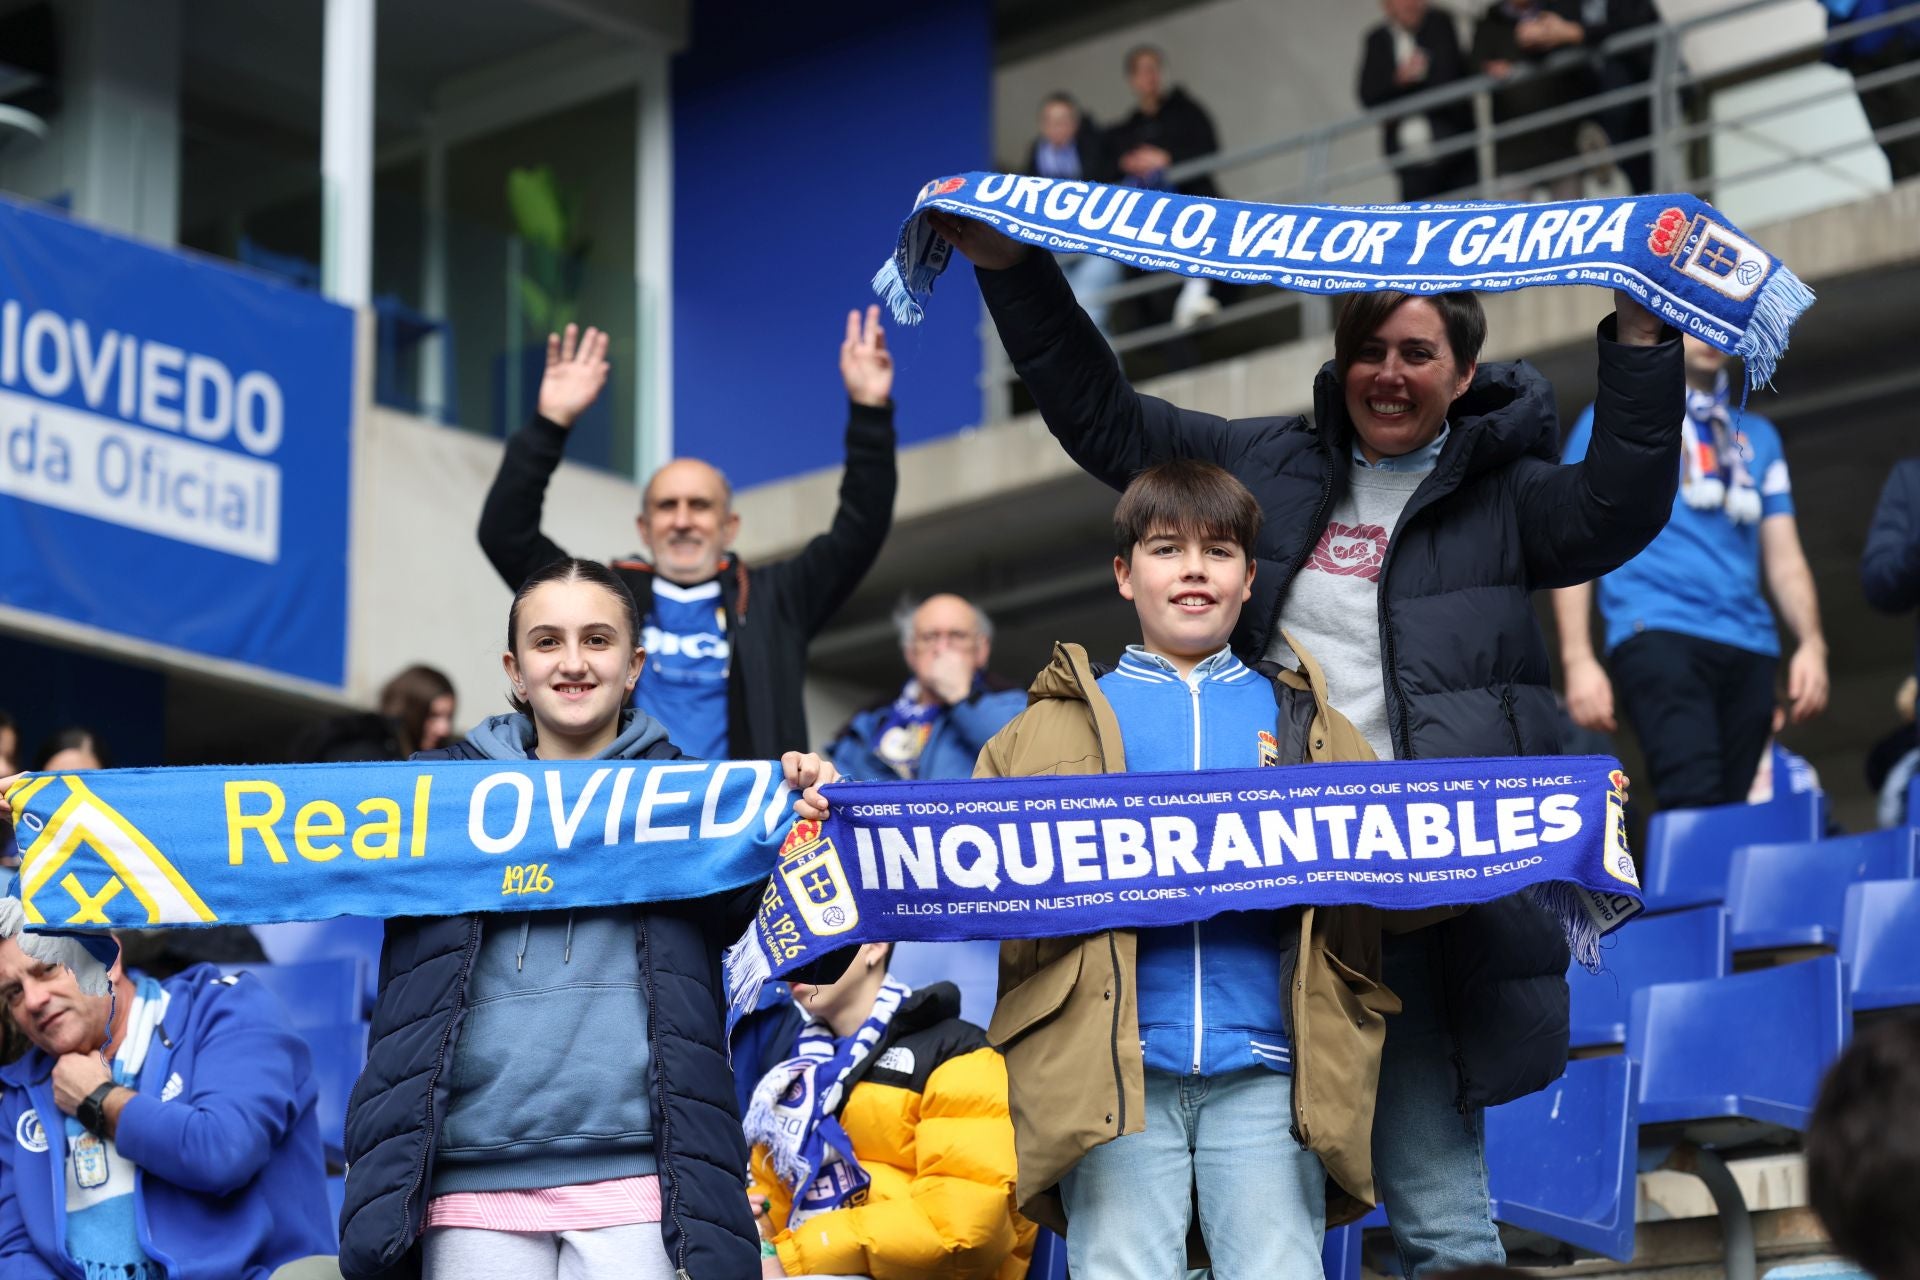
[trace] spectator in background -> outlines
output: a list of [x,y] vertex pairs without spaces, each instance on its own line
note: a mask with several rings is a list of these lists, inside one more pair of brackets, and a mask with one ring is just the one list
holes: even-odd
[[[704,460],[680,458],[657,470],[644,487],[638,528],[651,560],[614,560],[613,567],[640,606],[647,657],[632,701],[666,725],[678,746],[693,758],[777,758],[808,743],[803,695],[807,647],[859,584],[876,559],[890,528],[897,482],[892,400],[893,366],[875,305],[848,315],[839,368],[848,395],[847,462],[831,527],[788,560],[750,570],[729,553],[741,525],[725,475]],[[509,440],[480,517],[479,542],[502,579],[513,589],[566,553],[539,528],[546,487],[563,454],[569,428],[600,394],[609,373],[606,335],[569,325],[564,336],[550,334],[536,417]]]
[[110,758],[104,745],[93,731],[83,726],[68,726],[57,731],[39,745],[29,767],[32,772],[84,771],[108,768]]
[[[18,757],[19,735],[14,719],[6,712],[0,709],[0,777],[11,777],[17,770],[16,761]],[[19,856],[12,822],[8,820],[0,823],[0,869],[10,869],[19,866]]]
[[[1461,80],[1474,74],[1462,54],[1452,14],[1432,8],[1426,0],[1381,0],[1386,20],[1369,31],[1364,40],[1358,90],[1360,102],[1369,109]],[[1472,98],[1462,98],[1459,102],[1388,119],[1382,125],[1382,149],[1388,156],[1403,155],[1410,161],[1397,171],[1402,201],[1426,200],[1473,187],[1479,180],[1477,157],[1472,148],[1421,163],[1411,163],[1440,142],[1473,132],[1475,125]]]
[[[1688,336],[1681,479],[1667,526],[1639,555],[1598,582],[1612,680],[1593,652],[1589,627],[1595,587],[1591,582],[1554,592],[1568,710],[1581,726],[1610,733],[1616,729],[1616,699],[1643,746],[1655,798],[1664,809],[1745,802],[1773,722],[1778,649],[1775,617],[1761,593],[1761,576],[1797,645],[1788,667],[1788,708],[1790,721],[1801,724],[1825,710],[1830,683],[1815,586],[1798,537],[1787,465],[1775,425],[1750,410],[1733,422],[1726,355]],[[1571,465],[1586,457],[1592,436],[1591,406],[1572,428],[1562,459]]]
[[[1661,21],[1653,0],[1580,0],[1578,22],[1582,29],[1582,43],[1595,47],[1614,37]],[[1656,44],[1649,42],[1630,50],[1598,58],[1594,70],[1594,91],[1603,93],[1645,83],[1652,75]],[[1650,99],[1641,97],[1595,112],[1594,117],[1615,147],[1644,140],[1651,131]],[[1641,151],[1615,160],[1634,193],[1645,194],[1653,190],[1653,159],[1650,151]]]
[[[1529,70],[1552,52],[1584,43],[1587,33],[1577,18],[1577,0],[1494,0],[1476,25],[1471,54],[1480,71],[1496,80],[1506,80],[1520,70]],[[1492,119],[1498,125],[1579,100],[1589,91],[1588,78],[1578,70],[1566,70],[1544,75],[1529,75],[1492,93]],[[1573,157],[1579,120],[1570,119],[1531,128],[1495,142],[1496,171],[1503,179]],[[1573,199],[1580,194],[1580,176],[1577,172],[1550,179],[1526,179],[1524,184],[1508,183],[1510,199],[1527,198],[1535,189],[1544,188],[1548,199]]]
[[1920,773],[1920,735],[1916,734],[1916,694],[1920,687],[1914,674],[1903,678],[1896,692],[1894,706],[1900,723],[1897,728],[1885,735],[1869,750],[1866,762],[1866,779],[1877,798],[1876,819],[1881,829],[1906,826],[1909,814],[1909,789],[1916,775]]
[[1836,1248],[1865,1268],[1877,1280],[1920,1280],[1920,1214],[1916,1214],[1916,1188],[1920,1188],[1920,1018],[1908,1014],[1862,1027],[1825,1077],[1804,1139],[1809,1201]]
[[1818,772],[1806,758],[1784,746],[1778,740],[1778,735],[1787,725],[1787,710],[1776,705],[1773,710],[1770,735],[1761,756],[1746,797],[1748,804],[1767,803],[1779,796],[1798,795],[1821,790],[1821,782]]
[[457,700],[453,685],[446,675],[430,665],[416,664],[405,669],[388,681],[381,691],[378,711],[396,725],[403,759],[418,751],[432,750],[444,746],[453,739]]
[[0,1003],[33,1047],[0,1076],[0,1274],[24,1277],[78,1276],[140,1280],[338,1280],[310,1053],[271,993],[250,977],[222,977],[212,966],[192,969],[167,981],[130,977],[119,962],[109,972],[112,994],[83,994],[71,968],[32,959],[12,937],[0,942]]
[[[1060,91],[1049,95],[1041,105],[1038,135],[1030,149],[1024,173],[1060,180],[1112,182],[1120,178],[1101,129],[1084,114],[1072,96]],[[1119,283],[1124,277],[1122,263],[1097,254],[1058,254],[1058,260],[1084,310],[1105,334],[1112,303],[1098,300],[1097,295]]]
[[856,780],[970,778],[981,746],[1026,706],[1026,692],[988,674],[993,628],[985,613],[957,594],[934,595],[916,607],[906,602],[894,613],[903,656],[912,675],[894,699],[856,714],[835,741],[824,750],[845,778]]
[[416,751],[443,747],[452,737],[457,700],[449,678],[432,666],[416,664],[395,675],[381,688],[376,711],[352,713],[331,717],[310,726],[295,739],[290,758],[297,763],[334,763],[406,759]]
[[[1135,111],[1115,127],[1108,139],[1124,181],[1131,185],[1207,198],[1218,198],[1220,193],[1211,175],[1195,175],[1174,186],[1167,179],[1167,169],[1220,150],[1211,114],[1179,86],[1167,88],[1165,54],[1153,45],[1140,45],[1127,52],[1122,66],[1137,105]],[[1219,311],[1220,303],[1212,296],[1208,280],[1193,278],[1183,282],[1173,304],[1172,321],[1184,328]]]
[[[1855,81],[1920,59],[1920,16],[1836,43],[1826,53],[1828,61],[1851,72]],[[1920,76],[1909,76],[1857,92],[1869,125],[1877,132],[1920,118]],[[1912,0],[1821,0],[1828,12],[1828,27],[1865,21],[1908,5]],[[1878,143],[1888,162],[1893,183],[1920,173],[1920,132]]]
[[947,982],[912,989],[887,974],[891,943],[862,945],[845,976],[828,986],[793,985],[793,998],[759,1016],[777,1024],[758,1039],[772,1060],[735,1062],[756,1080],[743,1124],[752,1149],[749,1198],[764,1241],[763,1276],[859,1276],[879,1280],[914,1280],[933,1275],[961,1280],[1016,1280],[1025,1274],[1036,1229],[1013,1210],[1015,1163],[1005,1064],[979,1027],[959,1019],[959,993]]
[[[1877,611],[1917,618],[1920,610],[1920,456],[1897,461],[1885,482],[1869,530],[1861,563],[1861,580],[1866,599]],[[1916,650],[1916,671],[1920,673],[1920,647]]]

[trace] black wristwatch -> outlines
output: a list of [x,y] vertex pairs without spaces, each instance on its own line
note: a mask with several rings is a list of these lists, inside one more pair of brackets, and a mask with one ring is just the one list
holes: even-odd
[[78,1104],[75,1115],[82,1127],[103,1140],[109,1137],[106,1128],[105,1101],[111,1092],[119,1086],[110,1081],[100,1085]]

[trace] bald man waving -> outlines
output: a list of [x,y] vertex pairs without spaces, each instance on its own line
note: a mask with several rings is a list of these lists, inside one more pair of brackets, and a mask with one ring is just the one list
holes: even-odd
[[[730,553],[741,524],[726,477],[709,462],[683,457],[661,467],[646,483],[636,524],[649,558],[611,561],[636,598],[644,620],[645,663],[633,700],[666,726],[674,743],[693,758],[777,758],[788,750],[808,750],[803,694],[807,647],[872,567],[890,528],[897,483],[891,389],[894,369],[875,306],[849,313],[839,363],[849,398],[845,469],[832,525],[789,560],[749,569]],[[489,560],[511,588],[567,553],[539,529],[546,486],[564,451],[568,430],[601,392],[608,374],[606,334],[569,325],[564,335],[551,335],[536,417],[510,439],[481,514],[478,539]]]

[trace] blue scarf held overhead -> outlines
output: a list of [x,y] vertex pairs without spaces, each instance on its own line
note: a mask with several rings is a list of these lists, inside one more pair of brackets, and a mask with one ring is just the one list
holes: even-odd
[[1421,295],[1460,290],[1501,291],[1544,285],[1587,285],[1624,290],[1668,323],[1746,361],[1750,387],[1769,384],[1793,323],[1814,299],[1804,284],[1712,207],[1691,194],[1659,195],[1534,204],[1472,202],[1348,206],[1272,205],[1185,196],[1075,180],[974,172],[931,181],[920,192],[892,253],[872,283],[900,324],[916,324],[952,250],[924,216],[932,209],[988,223],[1010,237],[1055,253],[1093,253],[1144,269],[1235,283],[1262,283],[1319,295],[1386,289]]
[[1358,903],[1397,911],[1479,903],[1525,890],[1562,925],[1576,958],[1597,968],[1599,938],[1641,909],[1639,887],[1624,833],[1625,776],[1612,758],[1588,756],[1342,763],[1259,769],[833,785],[826,821],[795,823],[753,923],[726,956],[735,1012],[751,1008],[761,984],[838,949],[866,942],[1054,937],[1191,923],[1228,911]]
[[882,1039],[895,1013],[911,989],[891,976],[884,981],[869,1015],[852,1035],[838,1041],[827,1023],[811,1019],[800,1031],[795,1055],[774,1066],[757,1084],[743,1124],[748,1142],[766,1147],[773,1170],[793,1193],[786,1226],[791,1228],[820,1213],[864,1201],[871,1178],[860,1165],[850,1139],[838,1118],[846,1081]]
[[348,915],[378,918],[593,907],[697,898],[764,882],[791,814],[791,791],[773,762],[463,761],[131,769],[24,777],[8,794],[22,842],[18,913],[29,933],[83,931],[110,943],[107,928],[274,923]]

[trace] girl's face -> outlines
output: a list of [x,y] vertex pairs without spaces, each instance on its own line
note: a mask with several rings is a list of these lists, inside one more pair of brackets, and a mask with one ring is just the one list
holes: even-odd
[[640,673],[643,652],[635,646],[623,608],[606,589],[591,582],[544,582],[525,597],[520,606],[516,650],[503,656],[503,664],[518,696],[530,706],[543,758],[580,758],[594,755],[617,735],[620,712]]
[[456,702],[454,695],[446,694],[435,698],[429,705],[427,715],[422,728],[420,750],[436,749],[446,744],[452,736]]

